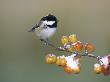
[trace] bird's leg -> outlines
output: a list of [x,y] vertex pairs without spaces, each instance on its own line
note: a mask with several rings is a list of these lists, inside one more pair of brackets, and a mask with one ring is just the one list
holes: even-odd
[[45,39],[39,39],[45,43],[45,45],[53,47],[56,49],[56,47],[52,44],[50,43],[48,39],[44,40]]
[[48,41],[50,40],[46,39],[44,41],[46,46],[47,45],[48,46],[50,42]]
[[47,45],[47,41],[43,39],[39,39],[43,42],[44,42],[45,45]]
[[39,39],[43,42],[44,42],[45,45],[49,45],[51,43],[47,40],[49,39]]
[[44,40],[46,41],[46,45],[49,45],[50,43],[49,39]]

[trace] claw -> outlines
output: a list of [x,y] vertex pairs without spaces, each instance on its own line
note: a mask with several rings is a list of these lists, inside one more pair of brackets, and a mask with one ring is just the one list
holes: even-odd
[[48,39],[47,40],[41,39],[40,40],[44,42],[45,45],[50,46],[56,48],[53,44],[50,43]]
[[45,45],[48,45],[48,41],[43,39],[39,39],[43,42],[44,42]]

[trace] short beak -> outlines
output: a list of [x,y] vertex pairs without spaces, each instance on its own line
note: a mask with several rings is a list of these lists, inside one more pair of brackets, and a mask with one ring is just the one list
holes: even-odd
[[33,28],[29,29],[28,32],[34,32],[35,30],[34,26]]

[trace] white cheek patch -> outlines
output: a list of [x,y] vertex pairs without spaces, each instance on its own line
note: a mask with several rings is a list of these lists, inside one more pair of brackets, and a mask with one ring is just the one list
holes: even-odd
[[46,21],[42,22],[48,25],[52,25],[56,22],[54,21],[48,21],[44,20]]

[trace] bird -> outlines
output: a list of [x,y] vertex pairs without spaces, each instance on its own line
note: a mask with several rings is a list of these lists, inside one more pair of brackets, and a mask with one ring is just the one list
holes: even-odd
[[32,27],[28,32],[35,32],[36,36],[42,41],[44,41],[44,43],[48,45],[49,44],[52,46],[54,46],[48,42],[50,41],[48,40],[56,33],[58,20],[59,19],[55,18],[57,17],[51,14],[48,14],[48,15],[41,18],[39,22]]

